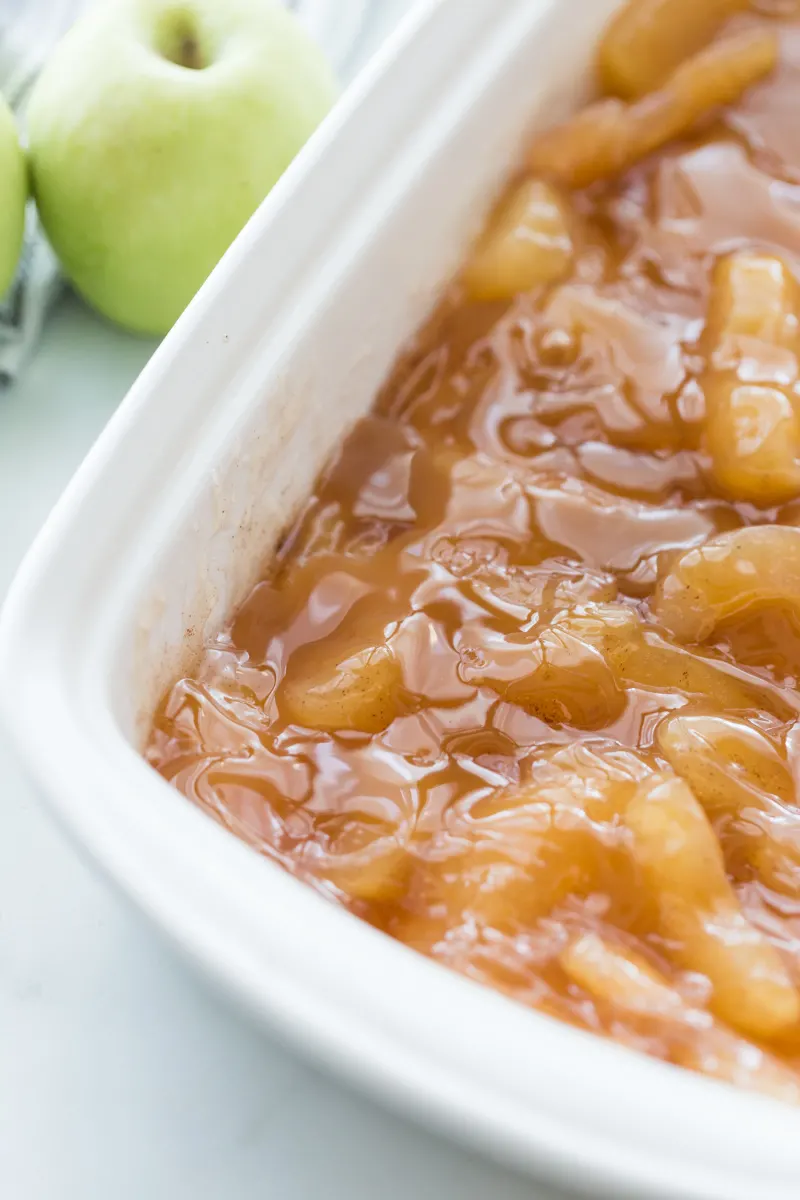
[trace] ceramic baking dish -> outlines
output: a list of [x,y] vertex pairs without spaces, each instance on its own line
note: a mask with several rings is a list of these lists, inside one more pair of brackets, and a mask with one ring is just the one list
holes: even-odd
[[396,1105],[526,1169],[599,1194],[715,1200],[765,1200],[800,1196],[800,1115],[790,1109],[655,1062],[525,1009],[409,951],[327,902],[221,829],[151,771],[138,754],[156,697],[241,598],[346,428],[368,408],[398,349],[423,319],[455,268],[533,125],[554,119],[581,97],[593,46],[613,0],[425,0],[347,96],[259,211],[145,370],[72,483],[29,555],[9,596],[0,627],[0,688],[4,718],[32,777],[60,817],[114,880],[207,973],[314,1056],[341,1069]]

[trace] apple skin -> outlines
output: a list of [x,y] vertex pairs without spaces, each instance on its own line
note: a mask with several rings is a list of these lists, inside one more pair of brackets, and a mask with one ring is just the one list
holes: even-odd
[[29,155],[32,184],[42,223],[66,274],[78,292],[104,316],[136,332],[161,335],[173,324],[211,270],[335,101],[338,88],[325,58],[298,21],[273,0],[105,0],[75,25],[54,52],[33,90],[28,109]]
[[20,144],[14,117],[5,101],[0,98],[0,297],[7,291],[13,279],[19,260],[23,240],[26,204],[28,196],[28,177],[25,157]]

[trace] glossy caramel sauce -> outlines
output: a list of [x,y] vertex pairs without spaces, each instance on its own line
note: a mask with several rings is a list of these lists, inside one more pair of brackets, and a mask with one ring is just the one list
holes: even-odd
[[[285,538],[270,571],[189,677],[176,683],[157,713],[147,755],[164,777],[230,830],[384,932],[536,1009],[674,1062],[793,1101],[800,1099],[800,813],[796,792],[800,698],[800,482],[792,443],[799,404],[796,281],[800,268],[800,30],[793,5],[734,16],[733,32],[768,26],[780,38],[780,65],[738,102],[618,174],[573,191],[554,178],[570,241],[547,250],[558,277],[505,298],[477,299],[468,269],[397,366],[370,415],[355,427]],[[758,426],[774,408],[776,425]]]

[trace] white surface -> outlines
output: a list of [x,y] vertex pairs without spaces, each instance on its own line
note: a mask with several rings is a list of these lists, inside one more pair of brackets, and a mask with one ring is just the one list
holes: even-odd
[[[456,264],[535,113],[576,100],[599,24],[617,0],[507,0],[496,9],[480,0],[437,0],[407,39],[344,104],[270,198],[163,347],[51,520],[5,612],[0,633],[0,701],[34,778],[96,857],[184,949],[260,1015],[404,1108],[432,1116],[467,1141],[489,1143],[510,1160],[619,1196],[736,1200],[795,1198],[800,1166],[800,1120],[794,1111],[646,1059],[518,1006],[381,937],[230,838],[148,770],[126,738],[144,684],[134,667],[172,663],[188,626],[196,628],[230,601],[309,480],[302,479],[335,443],[339,418],[365,410],[395,351]],[[169,1113],[158,1125],[162,1144],[173,1146],[173,1125],[186,1110],[162,1075],[160,1093]],[[103,1120],[132,1089],[118,1068],[102,1092]],[[218,1094],[195,1078],[192,1091],[212,1120],[221,1112]],[[40,726],[42,699],[56,757],[48,757]],[[313,1132],[301,1129],[310,1156],[320,1161]],[[329,1196],[339,1184],[336,1175],[315,1185]],[[71,1113],[80,1114],[80,1080],[73,1085]],[[146,1007],[164,1037],[161,1006]],[[210,1134],[195,1149],[203,1157],[215,1143]],[[103,1046],[103,1066],[113,1063],[112,1045]]]
[[[0,747],[0,1194],[13,1200],[407,1200],[408,1196],[446,1200],[537,1200],[544,1193],[389,1116],[315,1072],[216,1002],[76,855],[25,785],[4,746]],[[43,347],[22,385],[0,397],[0,591],[4,589],[21,554],[70,474],[144,362],[149,347],[107,328],[70,298],[58,307]]]
[[[320,455],[345,395],[354,410],[367,403],[397,341],[411,329],[429,285],[449,272],[536,102],[581,84],[580,43],[566,17],[582,14],[586,49],[601,9],[516,0],[499,10],[448,0],[408,47],[401,66],[388,63],[368,100],[339,129],[335,119],[279,191],[291,204],[268,203],[148,372],[37,548],[2,626],[3,706],[40,784],[100,859],[179,942],[258,1010],[418,1112],[425,1107],[468,1137],[472,1131],[536,1170],[547,1160],[562,1178],[628,1182],[635,1194],[719,1198],[796,1195],[798,1128],[793,1112],[656,1064],[518,1007],[392,944],[262,862],[151,775],[121,735],[107,703],[110,682],[125,723],[138,691],[127,652],[140,595],[151,582],[161,592],[146,621],[154,645],[178,645],[188,612],[202,622],[218,599],[204,581],[215,570],[223,589],[236,571],[253,567],[249,533],[271,530],[269,511],[296,442],[291,436],[300,416],[310,417],[297,437]],[[43,692],[59,762],[48,762],[38,723]],[[161,1082],[169,1113],[158,1129],[169,1146],[177,1103],[168,1079]],[[211,1119],[221,1108],[216,1091],[194,1082]],[[338,1186],[336,1174],[312,1186],[330,1196]],[[286,448],[276,464],[273,456],[282,431]],[[104,1094],[109,1113],[121,1086]],[[536,23],[547,11],[559,28]],[[149,1003],[160,1030],[162,1009]]]
[[[537,1200],[546,1193],[385,1114],[314,1072],[218,1003],[87,868],[41,810],[4,748],[0,748],[0,1191],[11,1200],[386,1200],[418,1196],[425,1200]],[[103,325],[70,298],[58,307],[39,355],[21,384],[0,397],[0,593],[52,503],[149,354],[149,347]],[[404,2],[383,1],[387,21]]]

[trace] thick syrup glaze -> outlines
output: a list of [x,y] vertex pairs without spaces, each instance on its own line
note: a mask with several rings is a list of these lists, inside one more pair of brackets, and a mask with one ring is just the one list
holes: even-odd
[[[190,676],[177,682],[157,713],[147,757],[167,779],[229,829],[389,935],[527,1004],[663,1058],[795,1101],[800,1097],[800,810],[797,799],[800,609],[791,563],[800,529],[800,494],[789,461],[781,487],[749,417],[717,442],[712,418],[734,403],[780,414],[777,443],[783,454],[799,400],[793,300],[781,317],[726,342],[732,284],[720,262],[788,296],[800,271],[800,31],[793,6],[772,6],[772,15],[739,14],[734,29],[766,25],[780,34],[781,66],[731,109],[614,178],[560,196],[572,230],[569,260],[553,269],[559,278],[506,299],[471,299],[469,287],[457,282],[326,472],[265,577]],[[734,563],[725,607],[708,619],[704,557]],[[759,551],[737,531],[781,526],[787,537]]]

